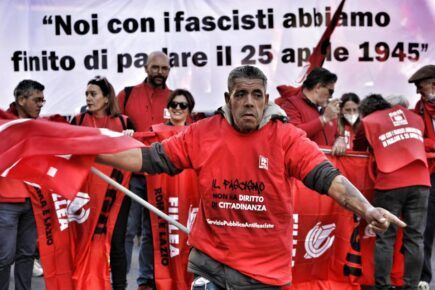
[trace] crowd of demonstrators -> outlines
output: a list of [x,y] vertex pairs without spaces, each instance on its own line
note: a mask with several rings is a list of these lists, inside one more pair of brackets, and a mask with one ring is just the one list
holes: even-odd
[[[34,256],[36,248],[36,241],[37,237],[35,220],[30,199],[31,186],[20,181],[0,177],[0,290],[9,290],[10,275],[11,267],[14,263],[14,274],[16,289],[31,289],[32,272],[34,264]],[[44,86],[38,82],[31,80],[23,80],[18,84],[14,90],[15,101],[11,103],[7,112],[14,115],[18,118],[26,118],[37,119],[45,102],[44,95]],[[13,198],[10,196],[13,192]]]
[[[422,117],[425,127],[424,133],[425,141],[425,148],[427,152],[435,152],[435,133],[434,129],[435,111],[435,65],[426,65],[414,73],[410,78],[408,83],[414,83],[417,89],[417,93],[422,96],[416,105],[414,111]],[[434,164],[430,164],[430,177],[431,185],[428,206],[426,227],[424,233],[424,257],[423,268],[420,279],[420,288],[424,290],[428,290],[432,277],[431,260],[432,250],[435,233],[435,177]]]
[[[170,72],[169,59],[164,53],[156,51],[149,54],[145,67],[145,71],[147,75],[146,79],[138,85],[131,87],[127,87],[119,93],[117,97],[118,103],[122,113],[130,118],[135,126],[136,130],[140,132],[148,131],[152,125],[164,122],[167,100],[171,90],[167,87],[166,82]],[[130,207],[130,211],[128,220],[127,235],[125,240],[127,253],[128,267],[130,270],[134,237],[140,232],[141,234],[141,241],[139,255],[139,273],[137,281],[140,290],[146,290],[154,288],[154,263],[153,244],[150,220],[150,214],[148,210],[137,203],[133,202]],[[142,198],[147,200],[147,189],[145,176],[142,174],[132,174],[130,185],[130,190],[137,194]]]
[[[392,106],[380,95],[373,94],[368,96],[361,101],[360,108],[362,119],[361,125],[356,134],[353,149],[361,151],[369,149],[374,153],[376,165],[375,187],[373,205],[387,209],[392,213],[403,218],[407,226],[403,231],[403,246],[404,260],[403,289],[417,289],[423,262],[423,234],[426,217],[430,183],[426,155],[423,140],[424,125],[422,119],[417,115],[399,105]],[[384,233],[379,233],[376,238],[375,251],[375,283],[376,289],[390,289],[392,285],[390,277],[393,261],[394,246],[397,234],[397,227],[392,226]],[[394,133],[404,129],[404,133]]]
[[[106,128],[113,131],[130,133],[134,128],[133,124],[127,116],[121,114],[115,97],[115,92],[111,83],[104,77],[98,76],[88,82],[86,92],[85,91],[87,111],[76,116],[72,119],[71,124],[81,126],[100,128]],[[127,286],[127,262],[125,246],[125,242],[127,223],[130,205],[131,201],[128,197],[124,197],[118,215],[112,235],[110,251],[110,262],[112,278],[112,286],[113,290],[125,290]],[[96,182],[94,179],[89,182]],[[97,182],[101,182],[98,178]]]
[[[178,174],[182,169],[191,168],[197,171],[201,196],[200,208],[189,238],[189,243],[193,248],[189,257],[188,269],[197,276],[192,289],[234,289],[278,289],[291,282],[291,250],[291,200],[287,178],[294,177],[302,180],[306,186],[323,194],[327,194],[343,206],[363,217],[377,231],[385,231],[390,223],[404,226],[403,222],[384,209],[373,207],[353,185],[332,166],[314,143],[306,138],[303,131],[285,122],[285,116],[277,105],[268,102],[269,97],[266,91],[267,79],[261,70],[250,65],[233,69],[228,78],[228,90],[225,94],[226,105],[219,110],[219,114],[193,124],[181,133],[160,143],[155,143],[150,147],[129,150],[113,154],[106,154],[96,157],[99,162],[130,171],[142,171],[153,174],[158,173]],[[264,199],[262,210],[255,212],[212,206],[214,187],[223,184],[224,180],[254,180],[265,185],[262,195]],[[238,196],[244,193],[235,188],[228,188],[226,193]],[[232,221],[237,226],[225,226],[225,221]],[[263,224],[268,230],[256,227]],[[264,160],[258,165],[259,156]],[[253,227],[244,227],[247,222]]]
[[[223,289],[237,285],[250,289],[279,289],[291,281],[291,270],[288,266],[291,254],[288,250],[291,217],[287,178],[294,177],[302,180],[307,187],[329,195],[342,205],[366,219],[373,229],[378,231],[375,252],[376,289],[386,289],[390,286],[389,273],[392,261],[392,250],[398,226],[404,225],[393,215],[401,215],[408,225],[404,231],[404,251],[405,261],[404,286],[413,289],[428,289],[432,276],[430,265],[432,245],[435,232],[435,190],[429,184],[435,184],[435,174],[428,175],[425,151],[435,151],[434,119],[435,113],[435,66],[429,65],[418,70],[408,81],[415,84],[421,97],[414,110],[421,118],[407,109],[407,99],[402,96],[391,97],[386,100],[379,95],[370,95],[362,100],[354,93],[344,93],[340,100],[332,99],[337,79],[336,75],[323,68],[316,68],[307,77],[299,94],[285,99],[282,109],[269,101],[266,89],[267,80],[262,71],[249,65],[233,69],[228,78],[228,90],[225,94],[225,105],[212,117],[184,128],[181,134],[145,149],[135,149],[120,153],[100,156],[98,160],[108,165],[136,172],[175,174],[186,168],[194,168],[198,173],[202,200],[196,223],[189,237],[189,242],[193,249],[189,258],[188,270],[196,275],[191,289]],[[165,86],[170,70],[168,57],[161,52],[151,52],[144,67],[148,77],[136,86],[124,88],[115,99],[115,90],[106,78],[97,77],[88,82],[86,93],[86,111],[76,116],[71,124],[109,129],[131,135],[135,131],[148,131],[154,126],[186,126],[195,103],[190,91],[179,89],[172,91]],[[23,289],[30,289],[31,278],[36,239],[36,229],[29,197],[28,185],[2,179],[0,181],[0,289],[8,289],[10,268],[15,261],[15,284]],[[113,233],[110,257],[113,289],[126,289],[126,276],[131,263],[133,239],[140,230],[142,236],[139,257],[138,290],[155,289],[153,244],[149,211],[128,198],[124,198]],[[234,210],[211,207],[212,178],[218,183],[224,180],[255,180],[265,184],[265,211],[235,215],[243,222],[272,225],[271,232],[281,233],[265,235],[259,228],[223,227],[218,221],[234,220]],[[374,208],[326,159],[316,145],[331,147],[333,155],[344,155],[347,149],[368,150],[375,156],[377,170],[375,188]],[[15,98],[8,111],[20,118],[37,118],[45,102],[43,92],[44,86],[35,81],[25,80],[20,82],[14,92]],[[395,129],[395,121],[400,122],[401,118],[408,122],[405,126],[424,132],[424,142],[408,138],[397,147],[383,145],[378,137]],[[142,173],[132,174],[130,189],[141,197],[147,200],[146,179]],[[18,200],[11,201],[3,199],[2,192],[16,190]],[[262,165],[251,157],[258,155],[265,159]],[[256,268],[253,264],[265,264],[267,268]],[[237,163],[224,157],[235,156]],[[396,121],[391,118],[391,114],[400,115]],[[269,167],[282,174],[269,173]],[[282,192],[276,192],[276,188],[287,188]],[[234,189],[229,194],[242,194]],[[423,255],[423,230],[424,234],[424,260]],[[10,235],[11,228],[17,235]],[[202,144],[214,144],[207,147]]]

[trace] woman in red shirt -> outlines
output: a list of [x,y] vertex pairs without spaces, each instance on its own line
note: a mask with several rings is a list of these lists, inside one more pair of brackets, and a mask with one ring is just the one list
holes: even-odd
[[[121,114],[115,96],[114,88],[106,78],[98,76],[88,82],[87,88],[85,93],[86,97],[87,111],[74,117],[71,124],[75,125],[109,129],[113,131],[122,132],[128,135],[132,135],[134,128],[132,123],[128,117]],[[110,253],[110,263],[112,275],[112,286],[114,290],[125,290],[127,286],[126,274],[127,276],[127,263],[125,251],[125,237],[129,210],[131,202],[130,198],[123,198],[112,234]],[[88,187],[100,189],[108,184],[104,184],[96,177],[90,175],[88,179]],[[98,166],[98,168],[110,176],[114,169],[106,166]],[[123,183],[125,182],[126,174],[123,174],[124,178]]]

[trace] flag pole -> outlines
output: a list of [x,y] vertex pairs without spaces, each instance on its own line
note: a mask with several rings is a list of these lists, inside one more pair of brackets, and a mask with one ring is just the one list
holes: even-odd
[[131,191],[115,181],[94,167],[91,167],[91,172],[117,189],[121,191],[127,195],[132,199],[145,207],[149,210],[165,220],[169,223],[175,226],[187,234],[189,234],[189,230],[183,225],[174,219],[164,213]]

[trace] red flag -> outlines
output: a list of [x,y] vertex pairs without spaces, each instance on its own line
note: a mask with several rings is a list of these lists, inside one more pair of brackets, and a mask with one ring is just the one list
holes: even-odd
[[[359,281],[363,273],[363,269],[360,252],[358,219],[349,211],[341,207],[329,197],[320,195],[307,188],[299,181],[293,180],[292,189],[294,197],[294,224],[293,251],[294,255],[293,284],[289,289],[359,289]],[[367,190],[372,187],[372,183],[367,173],[368,158],[354,157],[345,156],[340,158],[328,156],[331,162],[353,183],[361,189]]]
[[[93,156],[97,154],[118,152],[123,150],[144,146],[140,142],[116,132],[110,130],[76,126],[43,120],[19,119],[4,119],[11,116],[1,111],[0,116],[0,149],[0,174],[5,177],[18,179],[38,184],[46,189],[52,190],[72,200],[79,188],[93,162]],[[74,171],[75,178],[69,178],[70,171]],[[81,155],[73,157],[69,155]],[[54,155],[64,155],[63,157]],[[82,171],[81,175],[77,174]]]
[[[91,290],[95,289],[104,290],[110,290],[109,261],[110,248],[113,230],[124,195],[94,175],[90,173],[74,200],[69,200],[51,191],[36,189],[31,196],[38,232],[38,238],[41,260],[44,270],[44,277],[47,290]],[[114,180],[124,186],[128,186],[130,174],[106,166],[98,165],[98,169],[108,175]]]
[[[296,83],[301,84],[306,77],[313,69],[318,67],[322,67],[324,61],[326,57],[330,50],[330,38],[336,27],[345,2],[345,0],[342,0],[334,14],[324,33],[323,34],[312,53],[308,59],[308,63],[304,67]],[[282,105],[285,99],[298,94],[301,89],[300,85],[297,87],[285,85],[281,85],[277,87],[277,88],[281,96],[275,100],[275,104]]]
[[[187,244],[188,236],[173,225],[169,225],[166,221],[156,215],[151,214],[151,224],[153,236],[155,275],[155,280],[156,288],[160,290],[189,290],[193,278],[193,274],[187,272],[187,265],[190,248]],[[198,190],[196,173],[192,170],[184,170],[182,173],[172,177],[166,174],[152,175],[146,175],[147,181],[148,201],[162,211],[180,222],[190,228],[195,218],[198,209],[200,196]],[[135,137],[139,137],[145,144],[161,141],[175,134],[184,129],[184,127],[180,127],[160,125],[155,125],[153,128],[154,132],[142,133],[136,134]]]

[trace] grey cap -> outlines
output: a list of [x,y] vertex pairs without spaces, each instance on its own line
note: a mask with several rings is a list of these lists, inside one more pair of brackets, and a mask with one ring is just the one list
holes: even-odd
[[431,78],[435,78],[435,65],[428,65],[424,66],[418,70],[410,77],[408,81],[409,83],[413,83],[418,82],[422,80]]

